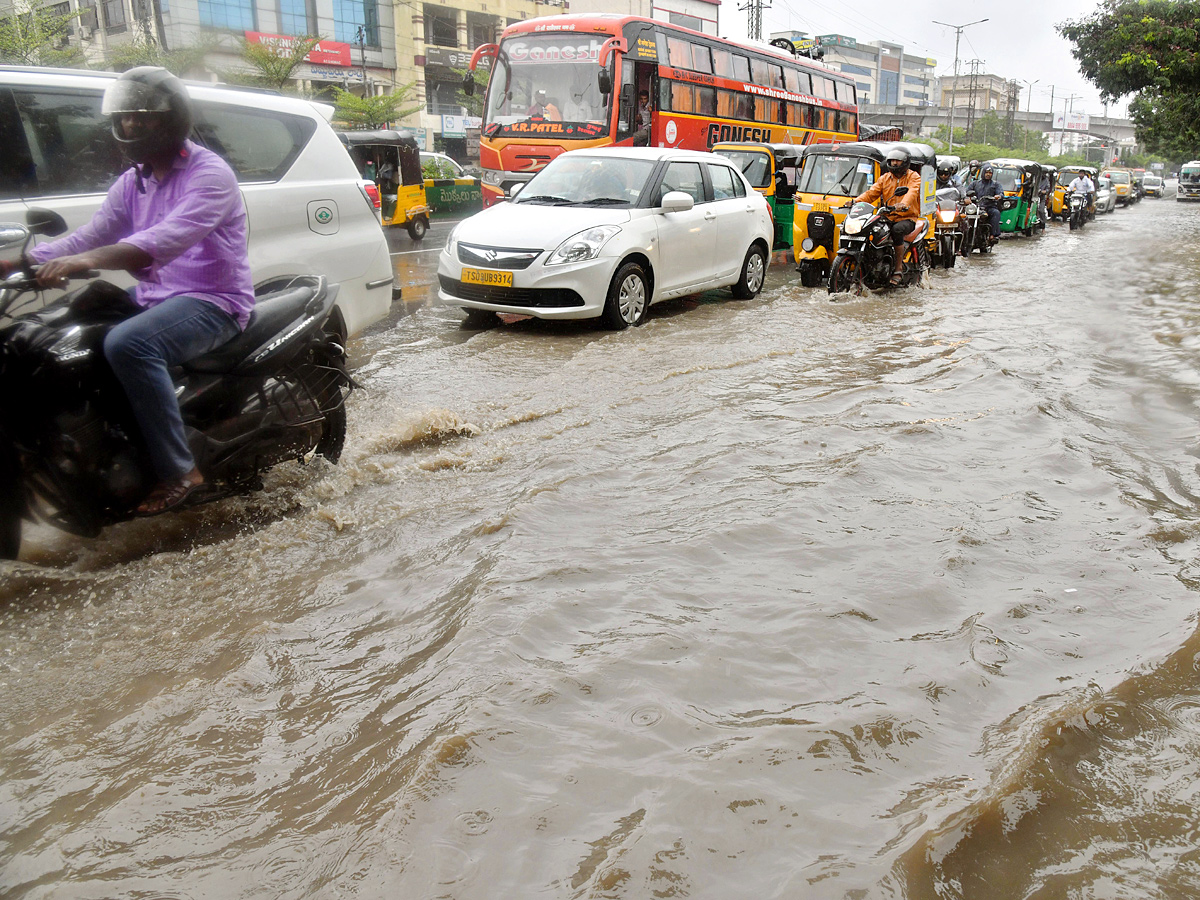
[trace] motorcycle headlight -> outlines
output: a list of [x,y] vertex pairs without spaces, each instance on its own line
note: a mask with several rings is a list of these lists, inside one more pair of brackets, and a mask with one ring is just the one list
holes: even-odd
[[489,185],[499,187],[502,183],[504,173],[503,170],[485,169],[482,170],[481,179],[482,182]]
[[843,232],[851,235],[860,233],[866,220],[848,217],[843,224]]
[[978,207],[973,204],[968,204],[964,209],[964,214],[967,215],[973,216],[978,214]]
[[605,244],[621,230],[617,225],[604,225],[587,229],[568,238],[559,245],[548,258],[545,265],[559,265],[590,260],[596,258]]
[[945,224],[949,224],[954,222],[956,214],[954,210],[938,210],[938,217],[941,222]]

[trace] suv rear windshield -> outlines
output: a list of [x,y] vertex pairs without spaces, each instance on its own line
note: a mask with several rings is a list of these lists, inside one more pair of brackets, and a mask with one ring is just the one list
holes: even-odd
[[[100,114],[102,91],[85,89],[0,87],[0,200],[103,193],[127,166],[112,137],[108,118]],[[317,128],[311,118],[228,104],[195,102],[193,138],[227,160],[241,183],[278,181],[292,165]]]

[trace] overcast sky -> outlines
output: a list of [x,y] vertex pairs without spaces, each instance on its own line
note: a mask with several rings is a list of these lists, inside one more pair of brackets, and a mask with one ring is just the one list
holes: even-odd
[[[938,76],[954,74],[955,30],[934,23],[934,19],[957,26],[985,18],[990,20],[964,29],[959,48],[959,73],[970,71],[967,63],[974,58],[983,59],[985,72],[1023,83],[1019,107],[1042,111],[1050,110],[1051,89],[1054,85],[1054,112],[1063,112],[1063,99],[1076,95],[1072,110],[1098,116],[1104,113],[1098,90],[1082,77],[1070,52],[1070,44],[1055,32],[1055,24],[1089,15],[1098,7],[1098,0],[1010,0],[1000,3],[966,4],[949,0],[917,0],[905,3],[900,0],[764,0],[772,5],[763,11],[763,35],[766,39],[772,31],[801,30],[811,35],[837,33],[865,42],[883,40],[903,44],[905,52],[935,58]],[[749,13],[738,9],[747,0],[723,0],[720,9],[720,33],[727,38],[745,39]],[[1125,116],[1126,98],[1108,109],[1110,115]],[[1028,81],[1034,81],[1031,105]]]

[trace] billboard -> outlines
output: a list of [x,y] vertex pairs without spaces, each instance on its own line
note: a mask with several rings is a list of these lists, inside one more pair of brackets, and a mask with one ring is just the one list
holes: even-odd
[[[352,66],[350,44],[326,40],[320,40],[304,58],[307,62],[324,66]],[[250,31],[244,31],[246,42],[265,45],[277,51],[286,53],[294,44],[297,38],[293,37]]]
[[1087,114],[1070,112],[1066,113],[1056,113],[1054,116],[1054,121],[1053,130],[1060,130],[1086,132],[1090,130],[1090,118]]

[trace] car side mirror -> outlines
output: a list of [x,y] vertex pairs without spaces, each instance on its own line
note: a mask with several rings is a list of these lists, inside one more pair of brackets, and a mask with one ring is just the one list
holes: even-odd
[[21,243],[28,237],[29,233],[28,229],[15,225],[5,224],[0,226],[0,250]]
[[661,202],[661,208],[664,213],[677,212],[682,212],[690,210],[694,207],[694,200],[691,195],[680,191],[671,191],[663,196]]
[[26,222],[31,233],[38,235],[53,237],[62,234],[68,230],[67,223],[59,213],[43,208],[30,208],[26,215]]

